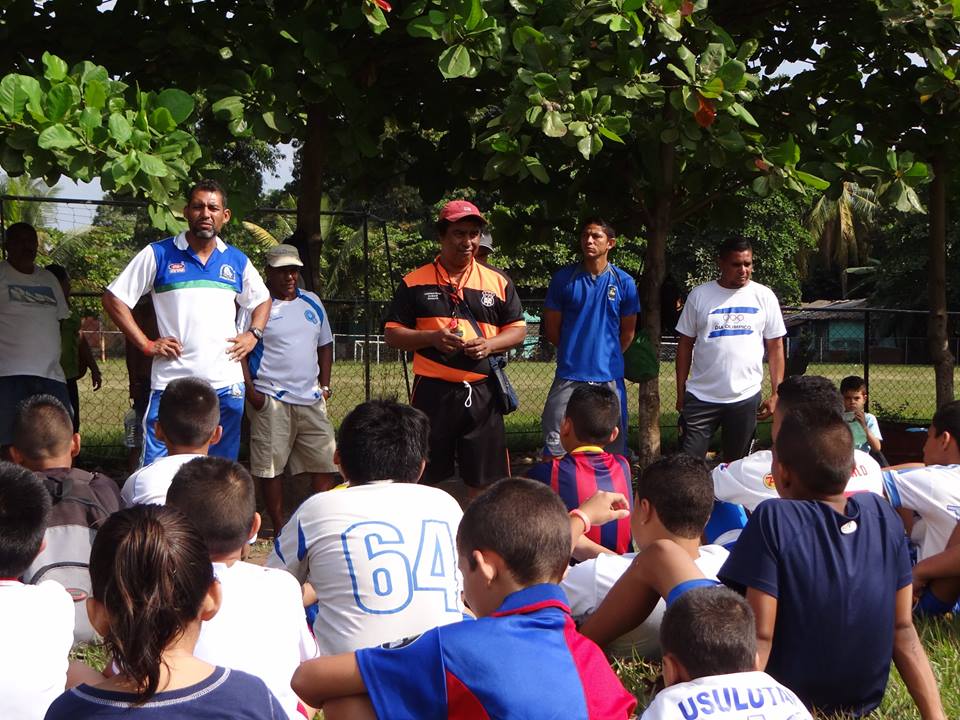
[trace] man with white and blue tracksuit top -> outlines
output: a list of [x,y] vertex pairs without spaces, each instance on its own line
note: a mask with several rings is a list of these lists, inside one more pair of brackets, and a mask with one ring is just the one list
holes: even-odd
[[[146,355],[153,358],[150,399],[144,415],[144,448],[141,464],[148,464],[167,454],[165,445],[154,435],[161,394],[168,383],[177,378],[192,376],[209,381],[218,392],[223,433],[220,442],[210,448],[211,455],[237,459],[244,399],[243,375],[239,361],[252,351],[261,337],[270,312],[270,294],[257,271],[241,251],[224,243],[217,234],[231,217],[223,188],[213,180],[202,180],[190,190],[184,213],[189,229],[178,235],[151,244],[137,254],[103,294],[103,307],[126,337]],[[149,339],[134,319],[131,310],[145,294],[151,293],[159,331],[157,339]],[[237,305],[251,314],[249,330],[237,333]]]

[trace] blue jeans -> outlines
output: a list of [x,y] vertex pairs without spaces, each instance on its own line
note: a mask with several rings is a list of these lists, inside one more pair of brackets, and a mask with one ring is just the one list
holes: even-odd
[[26,375],[13,375],[0,377],[0,447],[12,444],[14,423],[19,404],[24,400],[35,395],[46,394],[52,395],[61,402],[72,416],[73,412],[71,402],[64,382],[38,376]]
[[[244,408],[244,383],[239,383],[217,390],[220,408],[220,424],[223,430],[220,442],[209,447],[209,455],[236,460],[239,453],[241,422]],[[144,417],[144,439],[141,466],[147,465],[159,458],[168,455],[166,445],[158,440],[155,433],[155,425],[158,419],[161,390],[152,390]]]

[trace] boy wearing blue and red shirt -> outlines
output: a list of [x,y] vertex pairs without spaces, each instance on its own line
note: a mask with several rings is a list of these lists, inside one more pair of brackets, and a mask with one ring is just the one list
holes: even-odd
[[[570,396],[560,428],[560,441],[567,454],[537,464],[528,471],[527,476],[550,486],[560,497],[569,510],[573,510],[600,490],[620,493],[629,498],[633,497],[630,465],[624,456],[604,451],[603,446],[612,444],[619,434],[620,405],[617,395],[608,387],[601,385],[581,385],[576,388]],[[573,556],[581,560],[593,557],[602,552],[625,553],[631,549],[631,531],[629,518],[590,529],[578,544]]]
[[[596,517],[611,517],[584,506],[570,520],[559,498],[537,482],[510,478],[497,483],[469,505],[458,530],[459,565],[464,576],[464,598],[480,619],[436,628],[410,640],[348,654],[320,658],[301,665],[291,681],[296,694],[313,706],[322,706],[327,720],[339,717],[419,718],[557,717],[596,720],[629,718],[637,701],[624,689],[598,647],[577,632],[562,591],[557,585],[568,564],[572,535],[579,536],[581,522],[587,531]],[[611,494],[622,506],[626,498]],[[550,689],[544,687],[543,678],[550,677]]]

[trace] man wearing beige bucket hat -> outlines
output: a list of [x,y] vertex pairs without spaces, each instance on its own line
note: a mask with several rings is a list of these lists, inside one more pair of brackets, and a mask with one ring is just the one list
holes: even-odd
[[326,401],[332,394],[330,383],[333,353],[333,338],[327,314],[318,296],[297,286],[303,264],[295,247],[281,243],[267,252],[265,277],[273,302],[270,315],[261,339],[244,362],[247,408],[250,424],[250,469],[261,484],[266,506],[276,532],[283,526],[282,501],[282,478],[285,468],[293,475],[309,474],[315,492],[330,489],[336,470],[333,457],[335,446],[334,433],[326,412]]

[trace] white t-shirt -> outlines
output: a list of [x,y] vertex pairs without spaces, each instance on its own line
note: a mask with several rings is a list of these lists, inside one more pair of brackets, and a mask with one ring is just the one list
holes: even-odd
[[2,649],[0,653],[0,717],[5,719],[30,720],[42,720],[50,704],[64,691],[68,665],[68,654],[72,646],[75,614],[73,600],[64,587],[53,581],[45,581],[37,585],[26,585],[16,581],[0,580],[0,633],[2,637]]
[[283,529],[267,562],[269,567],[285,567],[301,582],[309,581],[317,593],[319,608],[313,630],[322,654],[337,654],[397,640],[464,619],[461,599],[462,579],[457,568],[456,534],[462,514],[459,504],[443,490],[418,484],[379,482],[316,494],[305,501]]
[[[628,553],[623,555],[603,554],[571,567],[560,584],[567,595],[572,615],[579,621],[594,613],[613,586],[630,566],[637,553]],[[659,629],[666,606],[662,598],[646,620],[637,627],[610,643],[605,649],[610,654],[618,657],[631,658],[634,652],[645,658],[656,658],[660,657]],[[728,551],[720,545],[706,545],[700,547],[696,564],[705,577],[716,580],[717,574],[729,555]]]
[[177,337],[184,350],[178,358],[154,357],[152,365],[151,389],[162,391],[170,381],[180,377],[196,376],[208,381],[216,390],[243,382],[242,367],[227,355],[228,339],[237,335],[237,308],[252,310],[271,297],[260,276],[242,252],[217,238],[214,253],[201,266],[189,246],[184,234],[151,244],[136,255],[107,289],[132,309],[143,295],[151,292],[160,337]]
[[[318,380],[319,370],[317,348],[334,342],[327,315],[319,297],[311,292],[297,289],[297,298],[289,301],[273,299],[268,323],[263,332],[263,338],[249,355],[248,362],[257,389],[283,402],[300,405],[314,405],[321,396]],[[250,316],[246,313],[240,327],[249,327]]]
[[205,455],[197,454],[180,454],[178,455],[164,456],[132,473],[127,479],[121,490],[121,498],[125,507],[144,504],[165,504],[167,492],[175,475],[183,465],[192,460]]
[[194,655],[210,664],[240,670],[260,678],[277,698],[292,720],[303,720],[297,709],[299,700],[290,687],[290,679],[300,663],[318,656],[317,645],[306,624],[302,602],[301,587],[289,573],[239,561],[228,567],[222,563],[213,563],[215,574],[221,585],[222,604],[214,618],[202,624]]
[[[712,470],[715,497],[719,500],[742,505],[752,513],[760,503],[767,499],[779,497],[774,482],[772,472],[772,452],[768,450],[760,450],[730,464],[722,463]],[[883,474],[879,464],[867,453],[860,450],[854,450],[854,469],[844,493],[848,496],[861,492],[872,492],[882,496],[884,492]]]
[[681,313],[676,329],[681,334],[695,339],[691,371],[685,389],[701,401],[727,404],[745,400],[760,392],[763,378],[764,341],[784,336],[786,332],[778,300],[772,291],[764,285],[751,281],[741,289],[726,289],[714,281],[695,287],[689,295]]
[[918,559],[922,560],[944,550],[950,536],[960,520],[960,465],[929,465],[917,468],[884,471],[883,476],[891,502],[896,507],[904,507],[917,513],[923,521],[924,532],[912,534],[920,540]]
[[0,266],[0,376],[27,375],[47,378],[64,382],[64,374],[60,364],[61,348],[60,320],[66,319],[70,314],[59,283],[51,271],[37,267],[32,274],[22,274],[7,261],[1,261]]
[[712,720],[812,720],[810,713],[794,693],[764,672],[754,671],[704,677],[670,686],[659,692],[641,716],[641,720],[688,720],[708,717]]

